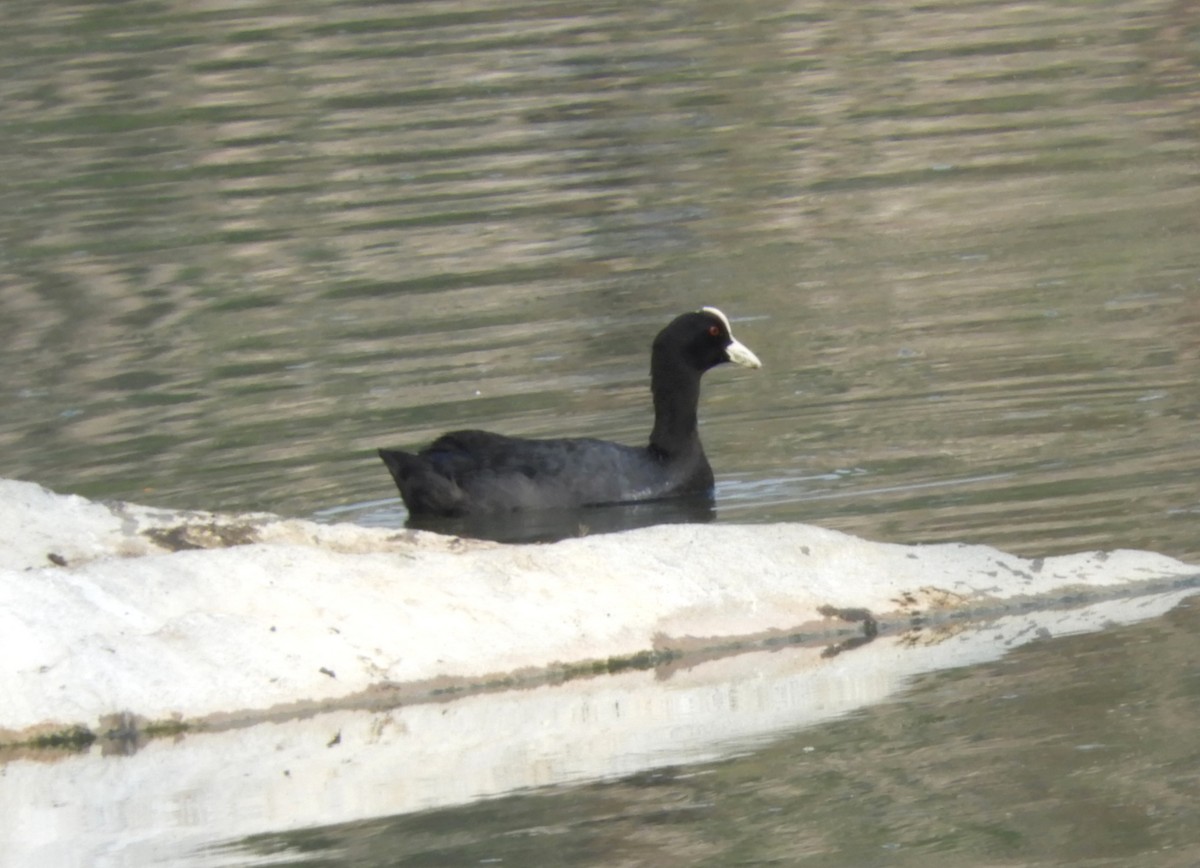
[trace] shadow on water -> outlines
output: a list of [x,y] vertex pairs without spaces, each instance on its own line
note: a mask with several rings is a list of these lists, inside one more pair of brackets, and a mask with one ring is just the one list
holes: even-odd
[[544,543],[593,534],[612,533],[663,524],[708,523],[716,518],[715,502],[710,495],[638,503],[602,505],[576,509],[530,510],[450,518],[408,517],[405,526],[414,529],[506,543]]

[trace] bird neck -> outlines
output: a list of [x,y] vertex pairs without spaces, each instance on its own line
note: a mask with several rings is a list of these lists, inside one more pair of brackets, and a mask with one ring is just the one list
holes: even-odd
[[698,447],[697,415],[700,387],[700,375],[688,369],[666,363],[656,357],[652,362],[651,383],[655,417],[654,427],[650,439],[651,448],[671,457]]

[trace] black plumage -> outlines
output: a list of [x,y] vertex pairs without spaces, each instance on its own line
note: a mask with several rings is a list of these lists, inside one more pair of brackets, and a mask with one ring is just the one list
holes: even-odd
[[714,479],[696,428],[701,375],[725,361],[756,368],[762,364],[750,350],[733,338],[727,317],[714,307],[680,315],[659,333],[652,344],[651,363],[654,426],[647,446],[633,447],[591,438],[523,439],[472,429],[444,434],[418,453],[381,449],[378,453],[388,467],[412,516],[467,516],[499,512],[649,501],[711,492]]

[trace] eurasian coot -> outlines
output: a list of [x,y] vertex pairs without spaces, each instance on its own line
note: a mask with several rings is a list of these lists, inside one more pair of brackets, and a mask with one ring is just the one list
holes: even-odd
[[757,369],[762,363],[748,348],[733,338],[727,317],[714,307],[679,315],[656,336],[651,351],[651,387],[654,409],[654,426],[647,447],[633,447],[591,438],[551,439],[519,439],[474,429],[444,434],[417,454],[380,448],[379,455],[387,465],[412,516],[461,516],[504,511],[572,507],[652,500],[712,492],[714,478],[697,433],[697,411],[701,376],[707,370],[726,361]]

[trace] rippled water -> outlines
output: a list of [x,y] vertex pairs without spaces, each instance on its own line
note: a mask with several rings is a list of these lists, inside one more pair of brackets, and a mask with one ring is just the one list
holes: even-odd
[[6,0],[0,12],[0,473],[70,492],[180,507],[247,509],[396,525],[405,517],[374,447],[418,445],[450,427],[481,426],[515,435],[580,434],[640,442],[649,434],[648,341],[675,312],[715,303],[766,364],[761,372],[719,369],[706,377],[701,425],[718,480],[718,521],[803,520],[897,542],[967,540],[1034,556],[1099,547],[1142,547],[1200,559],[1200,110],[1200,6],[1176,1],[1105,4],[935,2],[917,6],[799,3],[315,2],[89,3]]
[[1127,865],[1191,868],[1200,853],[1200,835],[1194,822],[1200,742],[1191,723],[1200,711],[1200,672],[1194,664],[1200,608],[1192,601],[1159,621],[1097,634],[1034,643],[993,664],[923,676],[900,698],[836,722],[803,730],[728,760],[667,767],[568,789],[544,787],[453,809],[437,809],[277,835],[253,836],[234,851],[243,859],[271,857],[274,865],[308,868],[319,866],[611,865],[668,866],[798,865],[817,868],[1011,866],[1094,866]]
[[648,434],[647,346],[655,330],[677,311],[717,303],[767,364],[763,372],[715,371],[707,380],[702,413],[724,520],[803,519],[897,541],[972,539],[1035,554],[1121,544],[1197,556],[1200,273],[1195,15],[1188,4],[1059,5],[943,3],[912,10],[776,3],[656,6],[453,3],[93,4],[14,2],[3,7],[3,317],[2,472],[68,491],[191,507],[247,508],[400,522],[403,513],[372,446],[419,444],[450,426],[479,425],[517,435],[588,434],[639,442]]

